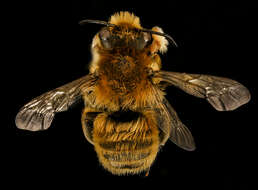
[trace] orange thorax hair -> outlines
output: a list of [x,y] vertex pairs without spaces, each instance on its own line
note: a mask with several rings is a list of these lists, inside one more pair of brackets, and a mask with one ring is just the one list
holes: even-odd
[[[121,108],[135,109],[138,107],[146,107],[150,103],[151,97],[151,83],[148,79],[148,69],[151,63],[151,58],[147,56],[145,52],[137,52],[133,50],[127,49],[121,49],[116,52],[109,53],[105,54],[101,54],[98,64],[98,71],[99,79],[98,84],[95,89],[96,99],[96,104],[97,102],[101,105],[106,105],[106,107],[117,109]],[[124,55],[127,50],[128,54]]]

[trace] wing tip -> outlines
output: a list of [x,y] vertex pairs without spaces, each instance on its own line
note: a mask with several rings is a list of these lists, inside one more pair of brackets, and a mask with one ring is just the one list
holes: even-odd
[[[23,130],[34,131],[40,131],[48,129],[53,119],[54,115],[52,112],[47,118],[47,115],[43,116],[39,113],[35,112],[34,110],[26,109],[21,109],[18,113],[15,118],[15,123],[17,127],[18,128]],[[46,120],[47,119],[49,120]]]
[[196,146],[195,145],[191,147],[180,147],[187,151],[195,151],[196,150]]
[[240,107],[245,104],[247,104],[251,99],[251,95],[248,89],[244,86],[240,84],[236,86],[234,86],[231,90],[230,94],[226,94],[223,96],[211,96],[208,98],[207,99],[210,104],[218,111],[232,111]]

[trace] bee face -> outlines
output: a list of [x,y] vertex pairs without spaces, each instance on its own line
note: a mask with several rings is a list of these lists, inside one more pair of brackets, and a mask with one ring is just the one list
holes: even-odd
[[101,30],[98,34],[101,44],[104,49],[108,49],[110,50],[118,48],[129,48],[139,50],[141,50],[150,45],[152,41],[152,37],[150,33],[146,32],[139,31],[137,28],[130,28],[126,25],[124,26],[110,27],[106,27]]

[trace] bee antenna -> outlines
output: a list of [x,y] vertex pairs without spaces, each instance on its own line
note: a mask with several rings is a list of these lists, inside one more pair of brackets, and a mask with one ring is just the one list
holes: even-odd
[[98,20],[84,19],[86,20],[82,20],[78,23],[81,25],[84,25],[90,23],[98,24],[105,25],[109,27],[113,27],[116,26],[116,25],[109,23],[105,21]]
[[173,45],[173,46],[178,47],[178,46],[174,39],[169,35],[164,33],[158,32],[148,29],[141,29],[141,31],[148,32],[152,34],[154,34],[166,37]]

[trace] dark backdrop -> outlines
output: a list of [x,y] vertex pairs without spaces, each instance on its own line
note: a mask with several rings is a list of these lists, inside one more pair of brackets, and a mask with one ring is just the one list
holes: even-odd
[[[254,113],[257,89],[255,85],[255,62],[253,58],[253,25],[250,5],[233,2],[207,1],[190,3],[186,1],[122,1],[118,2],[97,0],[91,1],[38,1],[14,2],[9,6],[10,10],[6,15],[11,20],[7,23],[8,33],[7,58],[8,78],[2,80],[7,86],[7,97],[4,102],[7,107],[3,118],[9,121],[1,127],[8,132],[1,133],[3,141],[3,166],[7,166],[6,170],[2,170],[6,179],[12,179],[10,185],[31,186],[36,188],[44,186],[51,188],[53,184],[63,187],[70,187],[74,189],[78,186],[87,189],[93,184],[92,188],[97,188],[104,184],[105,188],[112,187],[150,188],[158,184],[161,188],[176,189],[234,189],[238,187],[245,189],[251,188],[250,180],[253,164],[253,154],[256,150],[253,145],[255,141],[254,129],[256,125]],[[167,54],[162,55],[163,70],[182,72],[209,74],[231,78],[240,82],[250,89],[252,96],[251,102],[232,112],[218,112],[214,109],[204,100],[190,96],[175,88],[169,87],[167,93],[167,98],[178,112],[180,118],[191,130],[196,142],[197,149],[193,152],[187,152],[168,142],[158,155],[156,160],[151,169],[149,177],[133,176],[121,177],[113,176],[104,170],[99,164],[92,145],[85,140],[81,129],[80,118],[83,105],[78,105],[66,112],[57,114],[50,129],[46,131],[33,133],[16,129],[14,121],[15,116],[21,106],[40,94],[69,82],[82,76],[88,72],[87,65],[91,58],[90,51],[90,44],[93,36],[101,27],[97,25],[78,26],[78,21],[84,18],[106,20],[116,11],[128,11],[133,12],[141,18],[141,22],[144,27],[150,28],[156,25],[162,27],[165,32],[173,36],[179,45],[177,49],[170,46]]]

